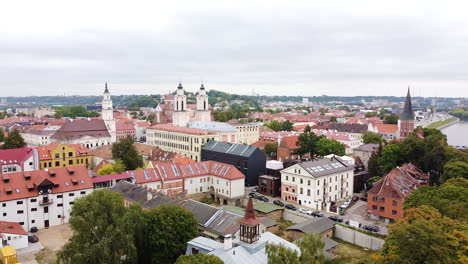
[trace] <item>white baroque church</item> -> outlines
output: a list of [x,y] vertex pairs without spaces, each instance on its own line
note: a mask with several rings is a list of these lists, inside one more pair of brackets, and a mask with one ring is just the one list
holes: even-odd
[[116,142],[116,122],[113,113],[113,103],[107,85],[107,81],[105,84],[105,90],[103,95],[102,104],[102,108],[101,117],[105,124],[111,137],[111,141],[112,143]]

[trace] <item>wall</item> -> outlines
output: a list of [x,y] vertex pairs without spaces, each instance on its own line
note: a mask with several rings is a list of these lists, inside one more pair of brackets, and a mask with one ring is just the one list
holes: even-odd
[[16,250],[28,247],[28,237],[27,235],[23,235],[13,234],[3,233],[2,235],[4,240],[6,240],[8,246],[13,246]]
[[334,236],[335,237],[348,242],[356,245],[374,250],[380,250],[385,242],[383,239],[372,236],[340,225],[335,225],[335,229]]
[[289,210],[285,210],[283,214],[283,219],[290,221],[297,224],[298,223],[300,223],[310,219],[310,218],[305,215],[298,212],[294,212]]

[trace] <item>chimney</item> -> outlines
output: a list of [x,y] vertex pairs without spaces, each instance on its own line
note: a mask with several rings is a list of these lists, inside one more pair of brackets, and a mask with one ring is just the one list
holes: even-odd
[[230,234],[228,234],[224,236],[224,250],[228,250],[232,248],[232,235]]

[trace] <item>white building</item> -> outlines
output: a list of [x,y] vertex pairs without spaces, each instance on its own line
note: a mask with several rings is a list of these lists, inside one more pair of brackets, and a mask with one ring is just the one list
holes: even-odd
[[0,221],[0,234],[2,242],[3,247],[7,246],[11,246],[15,248],[16,249],[20,249],[28,247],[28,235],[20,224],[14,222],[10,222]]
[[203,121],[211,121],[211,112],[209,109],[208,96],[205,89],[204,85],[202,84],[196,97],[197,102],[196,103],[196,107],[195,116],[194,120]]
[[39,162],[39,158],[38,153],[36,149],[28,148],[24,148],[12,149],[0,150],[0,174],[5,174],[26,171],[31,171],[40,169]]
[[31,129],[23,131],[20,132],[22,137],[29,147],[34,147],[49,145],[51,142],[52,144],[51,136],[61,127],[59,126],[48,126],[48,127],[41,129]]
[[9,174],[3,174],[0,184],[0,221],[6,221],[19,223],[24,229],[29,231],[32,227],[43,228],[61,224],[68,222],[70,216],[70,212],[75,199],[90,193],[93,191],[93,185],[89,176],[86,167],[82,166],[68,167],[45,170],[38,170],[34,171]]
[[110,93],[109,92],[107,85],[107,83],[105,83],[105,90],[103,95],[101,116],[105,123],[111,138],[112,143],[116,142],[116,123],[115,119],[113,115],[113,105]]
[[236,124],[231,124],[238,130],[238,134],[237,139],[238,137],[237,143],[250,145],[256,142],[260,139],[260,127],[264,126],[263,125],[262,123],[234,123]]
[[173,113],[172,112],[173,125],[181,127],[186,127],[189,120],[189,114],[187,110],[187,105],[185,92],[181,83],[179,83],[176,93],[175,98],[175,105]]
[[346,199],[351,198],[353,194],[353,188],[354,166],[349,165],[348,163],[336,157],[329,158],[317,159],[296,164],[281,171],[281,191],[282,199],[288,202],[294,203],[317,210],[329,210],[333,202],[337,202]]

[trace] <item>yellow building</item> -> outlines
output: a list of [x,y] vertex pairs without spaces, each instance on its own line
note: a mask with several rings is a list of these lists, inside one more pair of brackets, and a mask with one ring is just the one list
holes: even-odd
[[40,166],[41,169],[54,168],[74,166],[81,165],[86,165],[87,168],[91,161],[91,152],[88,148],[84,147],[79,144],[61,144],[56,142],[45,146],[36,148],[38,151]]
[[160,147],[163,150],[177,153],[185,156],[195,161],[201,161],[201,150],[203,145],[210,140],[220,140],[216,133],[201,129],[184,127],[179,127],[169,124],[160,124],[148,128],[146,134],[147,139],[146,140],[147,144]]

